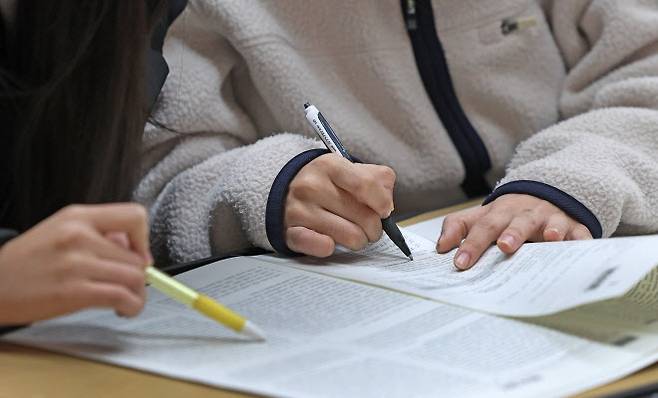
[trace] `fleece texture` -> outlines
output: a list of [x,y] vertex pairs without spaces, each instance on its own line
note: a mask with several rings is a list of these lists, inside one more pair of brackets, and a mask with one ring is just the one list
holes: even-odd
[[[463,164],[427,94],[417,68],[399,0],[274,0],[193,0],[169,32],[163,50],[171,70],[154,117],[164,128],[149,126],[145,133],[146,155],[144,174],[135,196],[150,208],[154,248],[158,257],[180,262],[253,246],[272,248],[266,232],[266,209],[269,192],[278,173],[295,155],[322,146],[303,116],[303,103],[312,102],[325,114],[351,154],[367,162],[390,165],[398,175],[395,194],[396,212],[400,217],[452,204],[466,198],[460,187],[465,175]],[[498,1],[432,0],[437,34],[443,47],[453,85],[463,110],[485,145],[492,165],[486,177],[493,187],[516,181],[533,181],[553,187],[580,202],[595,217],[604,237],[616,233],[644,233],[658,230],[658,15],[656,0],[502,0]],[[503,19],[532,17],[538,23],[504,34],[501,28]]]

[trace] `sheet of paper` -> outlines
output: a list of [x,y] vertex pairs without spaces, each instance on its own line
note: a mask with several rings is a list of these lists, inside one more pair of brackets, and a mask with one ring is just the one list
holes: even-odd
[[632,289],[624,295],[618,298],[606,300],[575,308],[549,316],[532,318],[530,322],[561,330],[570,334],[583,336],[589,339],[612,344],[617,344],[633,340],[639,335],[658,335],[658,269],[654,269]]
[[442,229],[443,221],[445,217],[438,217],[432,219],[414,224],[405,228],[405,230],[412,233],[420,236],[430,241],[435,243],[437,241]]
[[391,291],[261,262],[250,258],[235,258],[183,274],[179,279],[222,301],[261,326],[269,338],[263,343],[252,342],[238,336],[150,289],[145,312],[134,320],[120,319],[108,311],[89,311],[47,322],[4,336],[6,340],[207,384],[268,395],[292,397],[436,397],[438,393],[445,397],[486,396],[491,397],[552,396],[571,394],[627,374],[653,361],[658,351],[658,338],[646,336],[620,344],[602,344],[523,322],[478,313]]
[[658,235],[581,241],[538,243],[525,244],[514,256],[508,256],[495,247],[490,248],[471,270],[459,272],[453,266],[454,251],[443,255],[436,254],[434,243],[409,231],[403,230],[415,260],[410,262],[387,237],[359,252],[344,251],[324,260],[305,257],[293,259],[262,256],[263,260],[286,265],[291,265],[307,270],[384,287],[468,308],[505,316],[543,316],[590,303],[621,296],[628,291],[658,264]]

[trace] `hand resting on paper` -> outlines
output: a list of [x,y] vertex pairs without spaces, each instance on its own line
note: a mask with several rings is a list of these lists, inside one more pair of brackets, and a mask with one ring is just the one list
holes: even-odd
[[533,242],[592,239],[591,233],[584,225],[577,222],[551,203],[533,196],[521,194],[507,194],[486,205],[457,212],[446,217],[443,224],[442,232],[437,244],[437,252],[445,253],[459,246],[453,262],[457,268],[463,270],[471,268],[494,241],[502,251],[509,254],[516,252],[525,241]]
[[[136,316],[144,306],[145,296],[145,266],[152,262],[149,247],[147,213],[143,207],[135,204],[124,203],[103,205],[77,205],[66,207],[22,234],[8,242],[0,248],[0,325],[22,324],[54,317],[90,307],[105,307],[114,309],[117,313],[126,316]],[[119,243],[112,234],[116,235],[116,231],[121,231],[124,243]]]
[[286,243],[291,250],[316,257],[327,257],[333,253],[336,244],[340,244],[352,250],[360,250],[369,243],[379,240],[382,234],[381,219],[389,216],[393,209],[393,189],[396,177],[394,171],[389,167],[377,165],[352,163],[336,154],[325,154],[313,160],[303,167],[290,184],[285,206],[284,223]]

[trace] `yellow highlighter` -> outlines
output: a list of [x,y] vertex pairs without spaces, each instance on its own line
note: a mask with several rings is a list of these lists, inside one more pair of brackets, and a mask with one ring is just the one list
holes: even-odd
[[201,294],[186,286],[150,265],[146,270],[147,280],[149,284],[168,296],[184,304],[197,310],[197,311],[237,332],[258,340],[265,341],[264,335],[256,325],[206,295]]

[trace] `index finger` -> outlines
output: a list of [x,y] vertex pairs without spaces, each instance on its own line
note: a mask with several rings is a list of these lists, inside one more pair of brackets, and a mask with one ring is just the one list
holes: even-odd
[[393,194],[392,189],[395,179],[394,172],[389,168],[382,166],[366,164],[355,164],[344,159],[341,161],[333,162],[332,167],[328,168],[327,173],[334,184],[339,187],[348,192],[360,202],[371,208],[382,218],[388,217],[393,209]]
[[115,204],[108,204],[81,206],[72,206],[66,210],[71,215],[80,217],[89,221],[93,227],[103,234],[114,232],[122,232],[126,234],[130,242],[131,249],[137,251],[144,259],[146,263],[152,263],[152,258],[149,247],[149,232],[147,212],[143,206],[133,203],[117,203]]
[[458,246],[465,237],[473,224],[487,213],[488,207],[482,206],[480,207],[470,208],[453,213],[444,218],[440,235],[436,245],[437,253],[446,253]]

